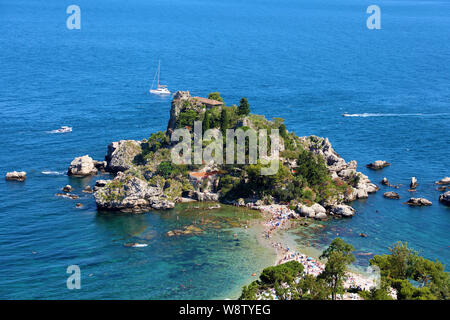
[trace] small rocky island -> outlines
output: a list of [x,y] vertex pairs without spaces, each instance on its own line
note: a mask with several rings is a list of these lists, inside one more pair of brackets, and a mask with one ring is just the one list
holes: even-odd
[[[218,93],[212,93],[208,98],[192,97],[189,92],[177,91],[171,104],[170,117],[167,128],[164,132],[153,133],[149,138],[141,141],[123,140],[109,144],[105,162],[96,161],[87,156],[77,158],[70,164],[69,175],[78,176],[91,175],[103,170],[114,175],[113,180],[98,180],[94,188],[94,196],[99,210],[116,211],[139,213],[155,209],[172,209],[177,202],[200,201],[215,201],[257,209],[261,206],[271,204],[284,204],[301,216],[322,219],[332,216],[343,217],[352,216],[356,211],[347,204],[357,199],[367,198],[368,194],[376,192],[379,188],[369,180],[367,176],[357,171],[357,161],[347,162],[334,151],[328,139],[315,136],[300,137],[286,129],[283,118],[276,118],[271,121],[260,115],[251,114],[247,100],[243,98],[239,105],[226,106]],[[261,175],[260,170],[263,165],[259,162],[254,164],[227,164],[209,163],[177,165],[171,161],[171,151],[176,143],[170,140],[175,129],[187,129],[192,136],[195,121],[201,121],[203,130],[216,128],[220,130],[231,129],[279,130],[280,142],[279,171],[273,175]],[[204,142],[202,148],[206,148],[208,144]]]

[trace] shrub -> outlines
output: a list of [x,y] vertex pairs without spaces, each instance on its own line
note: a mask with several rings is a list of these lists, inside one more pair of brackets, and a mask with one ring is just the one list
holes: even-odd
[[242,98],[240,101],[239,110],[238,108],[238,113],[239,115],[243,115],[245,116],[249,114],[250,112],[250,107],[247,99],[246,98]]
[[223,102],[223,101],[222,97],[221,97],[219,92],[211,92],[210,94],[209,92],[208,99],[210,99],[218,101]]
[[297,174],[303,176],[308,182],[310,186],[317,186],[324,183],[329,178],[329,174],[324,159],[320,156],[315,155],[311,152],[305,150],[300,152],[299,156],[297,160],[298,167],[297,168]]
[[268,285],[272,285],[276,283],[280,284],[283,283],[290,283],[297,277],[301,275],[304,269],[303,265],[297,261],[293,260],[276,266],[272,266],[264,269],[260,276],[261,283]]
[[180,113],[176,121],[176,127],[179,128],[183,128],[187,126],[193,127],[194,123],[194,121],[199,120],[200,120],[200,115],[197,111],[190,109],[192,110],[187,110]]

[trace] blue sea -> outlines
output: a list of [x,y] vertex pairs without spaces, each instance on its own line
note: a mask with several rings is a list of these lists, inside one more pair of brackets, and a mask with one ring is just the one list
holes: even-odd
[[[278,1],[260,0],[185,0],[75,1],[1,0],[0,8],[0,174],[15,170],[28,172],[25,183],[0,181],[0,299],[195,299],[236,298],[242,285],[253,280],[252,274],[273,263],[273,251],[258,244],[257,234],[235,225],[232,218],[242,213],[230,207],[213,213],[203,211],[197,215],[183,206],[164,212],[152,212],[142,215],[98,214],[92,195],[81,193],[82,188],[105,175],[83,180],[64,175],[74,157],[87,154],[102,161],[110,141],[148,138],[152,132],[165,129],[169,118],[170,98],[155,97],[148,93],[159,58],[161,62],[161,80],[171,91],[188,90],[194,95],[204,96],[218,90],[228,104],[238,103],[241,97],[247,97],[253,113],[286,119],[286,127],[300,135],[327,136],[339,154],[347,160],[357,160],[361,171],[377,184],[386,176],[392,184],[404,184],[398,191],[402,200],[383,199],[384,187],[366,200],[352,203],[358,213],[351,219],[326,222],[323,229],[298,231],[297,246],[322,248],[338,235],[353,244],[358,253],[383,254],[397,240],[405,241],[425,257],[450,264],[450,209],[439,203],[435,181],[450,175],[450,1],[379,0],[375,3],[381,7],[381,30],[368,30],[366,8],[373,2],[362,0],[282,0]],[[166,237],[167,231],[198,222],[200,215],[220,222],[218,227],[210,226],[200,235],[178,238]],[[411,176],[417,177],[419,186],[415,195],[433,201],[432,207],[411,208],[401,203],[411,196],[407,189]],[[68,30],[66,7],[76,3],[81,9],[81,30]],[[67,290],[68,265],[80,265],[82,275],[81,290]],[[81,199],[73,201],[54,196],[65,184],[71,184]],[[380,158],[393,164],[381,171],[369,171],[364,165]],[[50,132],[64,125],[74,127],[72,132],[60,134]],[[357,266],[367,266],[370,256],[358,255]],[[131,248],[123,245],[132,242],[147,243],[145,248]],[[82,209],[75,208],[76,201],[84,204]]]

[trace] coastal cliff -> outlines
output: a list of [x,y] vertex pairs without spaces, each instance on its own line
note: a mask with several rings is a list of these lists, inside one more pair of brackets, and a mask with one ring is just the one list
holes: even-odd
[[[377,191],[378,187],[370,181],[368,177],[357,171],[357,161],[347,162],[335,152],[328,138],[313,136],[299,137],[286,129],[283,119],[277,118],[270,121],[263,116],[249,113],[248,102],[241,100],[241,106],[227,106],[220,101],[190,96],[189,92],[178,91],[171,104],[170,117],[166,131],[153,133],[149,138],[141,141],[126,140],[110,143],[106,157],[105,170],[115,175],[114,179],[103,181],[95,187],[94,196],[99,210],[112,210],[138,213],[154,209],[164,209],[173,208],[176,202],[193,201],[218,201],[258,209],[264,205],[275,203],[284,204],[295,210],[297,215],[319,219],[323,219],[332,216],[344,217],[353,216],[354,210],[347,204],[357,199],[367,198],[369,194]],[[279,170],[273,175],[261,175],[260,170],[265,166],[259,161],[253,164],[224,164],[212,161],[199,163],[175,164],[170,159],[175,144],[170,140],[175,129],[185,129],[194,137],[194,125],[196,121],[202,123],[202,130],[217,129],[223,132],[227,129],[238,129],[271,130],[278,129],[280,141]],[[207,147],[208,143],[203,142],[202,149]]]

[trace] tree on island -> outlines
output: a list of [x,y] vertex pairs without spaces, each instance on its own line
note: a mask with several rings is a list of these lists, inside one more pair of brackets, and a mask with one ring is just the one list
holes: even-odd
[[226,132],[226,131],[229,127],[230,120],[229,113],[226,107],[223,107],[221,113],[221,119],[220,121],[221,125],[221,129],[224,136],[225,136]]
[[320,279],[324,279],[330,288],[331,290],[332,300],[336,300],[337,294],[344,292],[343,283],[346,278],[346,270],[351,263],[355,261],[355,258],[353,254],[354,248],[351,244],[347,244],[343,239],[335,238],[331,243],[329,247],[324,251],[320,257],[320,259],[327,259],[324,271],[319,276]]
[[207,130],[211,128],[211,114],[209,110],[205,112],[205,116],[203,120],[202,127],[203,133],[207,131]]
[[219,92],[211,92],[210,94],[209,92],[208,99],[209,99],[218,101],[223,102],[223,98],[221,97]]
[[[407,247],[407,243],[397,242],[393,247],[389,248],[390,254],[380,255],[376,255],[370,260],[370,264],[378,266],[382,277],[382,281],[384,281],[397,291],[397,300],[420,300],[449,299],[450,278],[441,262],[428,260],[418,255],[417,252]],[[416,281],[420,286],[414,286],[410,280]]]
[[245,97],[240,100],[240,104],[238,110],[238,114],[241,115],[247,116],[250,112],[250,107],[247,99]]

